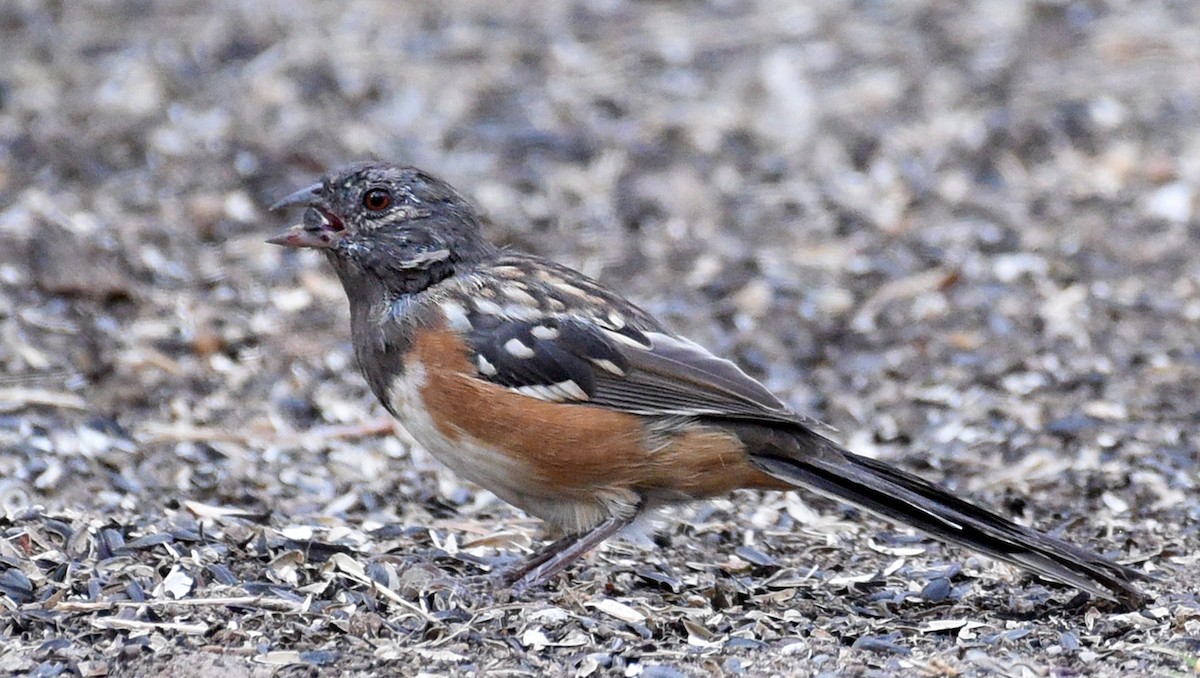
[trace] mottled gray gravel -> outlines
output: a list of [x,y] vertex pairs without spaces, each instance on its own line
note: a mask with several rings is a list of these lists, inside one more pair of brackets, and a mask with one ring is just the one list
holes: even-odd
[[[1200,663],[1198,433],[1200,414],[1200,10],[1193,2],[846,0],[827,2],[613,0],[521,2],[13,0],[0,4],[0,630],[0,672],[40,675],[335,675],[481,673],[500,675],[792,675],[1087,676],[1192,675]],[[476,574],[538,539],[537,524],[443,471],[390,426],[354,370],[342,290],[315,255],[285,252],[262,241],[284,224],[263,206],[333,165],[371,157],[413,162],[447,178],[490,213],[494,238],[574,265],[621,290],[696,340],[738,361],[798,408],[828,421],[854,450],[890,459],[1007,513],[1161,574],[1146,610],[1127,614],[809,496],[744,493],[683,512],[665,523],[654,548],[614,542],[531,600],[482,605],[426,581],[411,556],[429,557],[450,573]]]

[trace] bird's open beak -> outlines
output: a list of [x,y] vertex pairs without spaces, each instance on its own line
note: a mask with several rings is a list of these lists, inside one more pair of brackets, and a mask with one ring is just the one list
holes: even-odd
[[318,182],[290,194],[272,204],[268,209],[272,211],[277,211],[287,207],[299,205],[310,205],[319,201],[322,195],[323,189],[323,184]]
[[294,206],[307,205],[303,220],[286,231],[267,240],[268,243],[294,248],[305,248],[328,249],[345,229],[343,222],[323,205],[322,194],[323,184],[317,183],[295,192],[281,199],[270,206],[272,211]]

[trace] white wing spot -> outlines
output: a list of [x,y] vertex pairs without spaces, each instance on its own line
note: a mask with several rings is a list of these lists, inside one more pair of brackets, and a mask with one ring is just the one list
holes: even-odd
[[619,330],[624,328],[626,324],[624,319],[618,314],[614,312],[610,312],[607,317],[607,318],[613,329]]
[[536,385],[534,386],[524,386],[513,388],[516,393],[541,400],[556,402],[561,401],[561,396],[552,391],[549,387],[542,385]]
[[496,316],[503,316],[505,311],[496,303],[487,299],[481,299],[477,298],[474,302],[476,309],[481,313]]
[[543,325],[537,325],[531,329],[531,334],[536,338],[544,340],[553,340],[558,338],[559,334],[559,330],[556,328]]
[[472,326],[466,311],[463,306],[455,302],[449,301],[445,301],[440,304],[442,311],[446,317],[451,329],[460,332],[466,332],[471,330]]
[[536,308],[539,305],[537,299],[524,290],[519,288],[514,285],[507,285],[503,291],[505,296],[514,302],[527,306]]
[[495,376],[498,372],[497,368],[483,355],[479,355],[477,358],[478,368],[481,374],[488,376]]
[[573,399],[580,400],[585,400],[589,398],[586,392],[572,380],[568,380],[554,385],[554,386],[562,391],[568,396]]
[[523,343],[517,338],[514,337],[505,342],[504,348],[508,353],[517,358],[526,359],[531,358],[535,356],[535,351],[531,348]]
[[522,395],[550,402],[561,402],[571,400],[587,400],[589,395],[571,379],[563,382],[547,385],[528,385],[510,389]]
[[565,294],[580,298],[587,299],[590,295],[582,289],[561,280],[549,281],[549,285],[561,292]]
[[522,278],[526,274],[520,268],[512,266],[497,266],[492,269],[494,273],[502,277],[509,278]]
[[532,320],[541,316],[538,308],[517,304],[507,304],[501,310],[501,315],[518,320]]
[[621,333],[603,328],[604,333],[610,338],[622,344],[643,350],[648,350],[652,348],[652,345],[644,344],[631,337]]
[[602,369],[617,376],[625,376],[625,371],[623,370],[610,360],[604,359],[593,359],[591,362]]

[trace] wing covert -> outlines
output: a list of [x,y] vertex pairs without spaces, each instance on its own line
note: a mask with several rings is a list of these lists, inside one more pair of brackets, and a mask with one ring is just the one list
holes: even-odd
[[672,415],[767,419],[791,423],[808,423],[732,362],[717,357],[695,343],[657,331],[641,331],[627,326],[619,329],[601,326],[596,320],[574,316],[546,316],[535,320],[492,316],[477,319],[470,315],[471,327],[465,334],[474,354],[478,376],[531,397],[558,402],[575,402],[647,415]]
[[795,412],[730,361],[719,358],[695,343],[667,332],[650,315],[582,275],[558,265],[526,255],[506,255],[484,275],[470,281],[464,295],[444,299],[440,304],[452,329],[462,333],[472,351],[478,377],[531,397],[557,402],[572,402],[651,416],[702,416],[767,420],[806,425],[815,423]]

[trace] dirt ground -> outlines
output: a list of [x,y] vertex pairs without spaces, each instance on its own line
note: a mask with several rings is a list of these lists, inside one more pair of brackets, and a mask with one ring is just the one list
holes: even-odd
[[[0,672],[35,675],[507,675],[1194,676],[1200,655],[1198,446],[1200,418],[1200,9],[1194,2],[849,0],[822,2],[614,0],[524,2],[10,0],[0,5]],[[494,239],[574,265],[629,295],[689,337],[737,361],[797,408],[831,423],[853,450],[894,461],[984,504],[1156,574],[1147,608],[1129,613],[808,495],[743,493],[668,516],[652,546],[613,542],[528,599],[484,604],[422,579],[421,557],[453,575],[476,575],[538,543],[538,524],[442,470],[388,421],[354,368],[342,290],[320,259],[262,242],[287,224],[264,206],[333,166],[370,157],[410,162],[445,177],[487,210]]]

